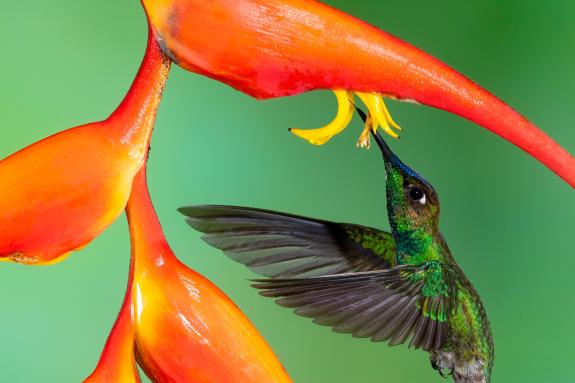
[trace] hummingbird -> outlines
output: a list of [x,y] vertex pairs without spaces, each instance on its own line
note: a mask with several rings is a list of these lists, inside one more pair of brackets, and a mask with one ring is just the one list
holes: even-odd
[[[202,239],[213,247],[223,250],[226,255],[266,278],[253,281],[263,296],[274,298],[279,305],[294,309],[296,314],[313,319],[316,324],[330,326],[336,333],[348,333],[355,337],[387,342],[392,346],[409,342],[409,346],[429,352],[432,367],[443,377],[452,376],[455,383],[489,383],[494,362],[494,344],[487,315],[478,293],[456,262],[439,228],[440,205],[437,193],[429,182],[399,159],[391,150],[378,132],[374,136],[385,162],[387,210],[391,232],[354,224],[340,223],[254,208],[214,205],[191,206],[179,209],[191,227],[205,234]],[[365,122],[365,113],[358,111]]]

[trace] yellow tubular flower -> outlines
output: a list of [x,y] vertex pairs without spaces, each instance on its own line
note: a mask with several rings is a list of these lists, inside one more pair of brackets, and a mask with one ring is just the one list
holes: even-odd
[[375,133],[377,128],[381,126],[384,131],[393,138],[398,138],[398,135],[392,129],[392,127],[398,130],[402,130],[393,120],[389,112],[381,95],[374,93],[351,92],[338,90],[334,92],[337,98],[338,104],[338,111],[336,117],[332,122],[325,126],[317,129],[304,130],[300,129],[289,129],[292,133],[306,140],[313,145],[323,145],[335,135],[341,132],[348,126],[352,118],[355,104],[354,95],[355,93],[368,109],[368,119],[357,143],[358,147],[370,148],[370,129]]

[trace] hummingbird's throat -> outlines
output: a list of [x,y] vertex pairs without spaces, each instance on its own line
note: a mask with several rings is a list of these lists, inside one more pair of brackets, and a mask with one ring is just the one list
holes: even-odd
[[438,244],[435,240],[435,236],[432,230],[427,227],[422,227],[414,223],[414,220],[408,215],[402,215],[390,220],[392,233],[396,244],[397,257],[398,263],[419,263],[428,260],[437,259],[440,251]]
[[338,103],[338,111],[334,120],[326,126],[320,128],[307,130],[297,129],[290,129],[291,132],[300,137],[315,145],[322,145],[328,141],[334,136],[342,131],[348,126],[352,119],[355,107],[355,95],[364,103],[368,110],[368,115],[364,129],[357,143],[358,147],[370,148],[370,132],[376,133],[378,127],[380,127],[389,135],[394,138],[398,138],[397,134],[393,129],[402,130],[393,120],[384,102],[383,98],[380,94],[372,93],[353,92],[342,90],[334,90]]

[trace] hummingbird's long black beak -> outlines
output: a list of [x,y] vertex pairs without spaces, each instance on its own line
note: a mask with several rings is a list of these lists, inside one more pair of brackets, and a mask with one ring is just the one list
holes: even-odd
[[[391,163],[392,158],[395,156],[379,132],[375,133],[374,134],[372,130],[371,133],[375,140],[382,153],[383,157],[386,162]],[[367,124],[367,116],[365,112],[361,109],[355,106],[355,108],[359,115],[362,120]]]
[[392,157],[394,157],[395,156],[379,132],[375,133],[371,132],[376,142],[382,153],[383,157],[386,162],[391,163]]

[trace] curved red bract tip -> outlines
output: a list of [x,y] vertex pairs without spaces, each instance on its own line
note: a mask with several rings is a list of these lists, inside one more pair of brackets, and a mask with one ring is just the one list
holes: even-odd
[[360,20],[319,2],[311,0],[142,0],[149,18],[165,52],[182,67],[226,83],[239,90],[259,99],[292,95],[315,89],[345,90],[377,93],[398,99],[414,101],[451,112],[483,126],[531,154],[575,188],[575,159],[548,136],[496,97],[446,65],[422,51]]
[[115,220],[125,208],[130,192],[133,177],[142,166],[145,160],[157,109],[170,66],[170,62],[161,51],[151,33],[146,54],[136,78],[124,100],[114,113],[104,121],[69,129],[38,142],[0,161],[0,178],[3,184],[0,195],[0,260],[31,264],[47,264],[57,262],[69,253],[86,245]]

